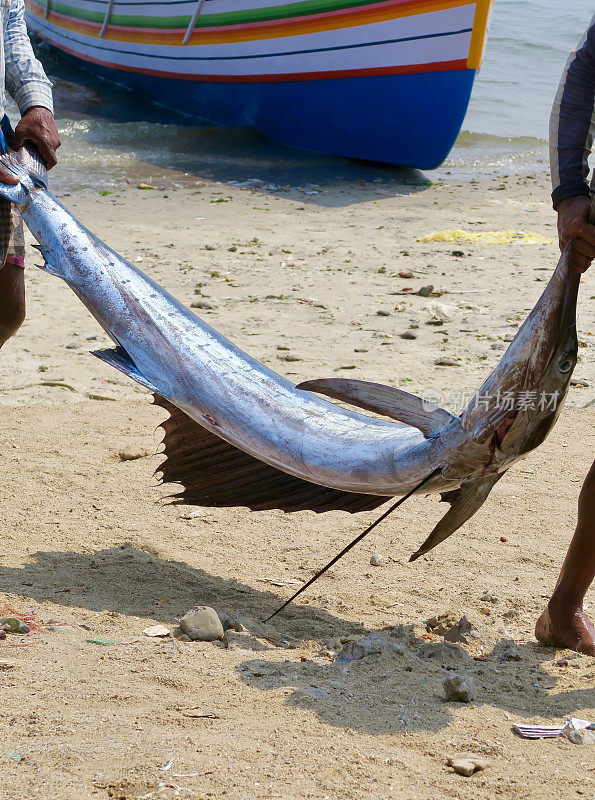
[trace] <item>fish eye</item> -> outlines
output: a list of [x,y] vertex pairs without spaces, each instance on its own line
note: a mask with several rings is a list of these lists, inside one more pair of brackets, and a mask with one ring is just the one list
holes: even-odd
[[559,371],[564,374],[568,373],[573,369],[576,364],[576,356],[571,353],[566,353],[562,358],[559,363]]

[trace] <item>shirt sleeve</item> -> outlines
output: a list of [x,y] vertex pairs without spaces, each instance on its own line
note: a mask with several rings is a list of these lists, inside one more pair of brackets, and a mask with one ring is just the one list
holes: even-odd
[[554,208],[565,198],[580,195],[589,196],[589,188],[587,180],[589,172],[588,159],[592,149],[595,121],[594,113],[595,101],[595,16],[589,27],[569,57],[558,88],[551,113],[549,138],[551,175],[553,192],[552,197]]
[[41,106],[53,112],[53,103],[51,83],[47,77],[41,64],[34,55],[27,31],[24,16],[25,7],[24,0],[11,0],[9,13],[5,31],[5,49],[6,89],[16,102],[22,115],[30,108],[34,106]]

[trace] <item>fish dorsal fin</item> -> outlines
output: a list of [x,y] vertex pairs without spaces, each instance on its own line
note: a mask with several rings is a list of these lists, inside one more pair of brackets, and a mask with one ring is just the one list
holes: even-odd
[[163,482],[182,483],[182,490],[174,496],[177,502],[210,507],[224,507],[245,506],[253,510],[279,509],[288,512],[310,510],[319,513],[334,510],[343,510],[352,513],[374,509],[388,501],[389,497],[347,492],[318,485],[285,473],[263,462],[208,431],[165,398],[155,392],[154,403],[167,411],[169,416],[161,425],[165,433],[163,441],[165,459],[159,468]]
[[417,396],[395,388],[375,383],[349,379],[336,379],[331,378],[302,382],[296,388],[316,392],[370,411],[384,415],[417,428],[427,437],[433,436],[455,418],[445,409],[427,403]]
[[494,486],[504,473],[466,479],[459,489],[441,494],[442,500],[450,503],[451,507],[419,549],[408,560],[413,561],[428,552],[460,528],[466,521],[470,519],[483,504]]

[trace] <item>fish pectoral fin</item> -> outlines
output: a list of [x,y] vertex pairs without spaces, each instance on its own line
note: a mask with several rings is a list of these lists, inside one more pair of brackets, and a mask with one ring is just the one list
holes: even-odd
[[384,415],[417,428],[427,437],[433,436],[454,419],[453,415],[444,409],[426,402],[419,397],[399,389],[375,383],[349,379],[330,378],[302,382],[296,388],[316,392],[370,411]]
[[352,513],[374,509],[388,501],[389,497],[355,493],[328,488],[288,474],[239,449],[203,427],[169,401],[156,393],[153,402],[167,411],[170,415],[161,425],[165,432],[163,441],[165,459],[159,468],[164,483],[182,483],[182,490],[174,496],[176,502],[209,507],[224,507],[245,506],[253,510],[279,509],[288,512],[310,510],[319,513],[334,510],[343,510]]
[[154,393],[157,389],[148,379],[143,376],[125,349],[119,345],[114,348],[109,348],[93,351],[92,354],[120,371]]
[[451,507],[419,549],[410,557],[409,561],[414,561],[432,549],[459,529],[464,523],[470,519],[483,504],[494,486],[504,473],[466,480],[459,489],[442,494],[442,500],[450,503]]

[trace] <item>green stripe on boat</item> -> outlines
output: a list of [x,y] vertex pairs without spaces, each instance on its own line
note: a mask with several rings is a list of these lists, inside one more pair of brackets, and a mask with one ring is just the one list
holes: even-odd
[[[241,11],[229,12],[199,17],[195,28],[204,28],[278,20],[299,16],[306,16],[356,7],[376,4],[379,0],[306,0],[278,7],[248,9]],[[156,29],[186,29],[191,19],[191,15],[158,17],[113,14],[110,18],[110,26]],[[51,12],[87,22],[102,24],[106,13],[83,10],[66,4],[51,2]]]

